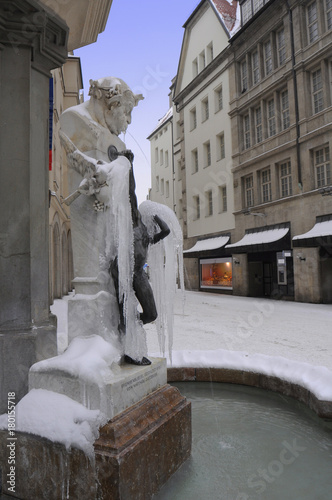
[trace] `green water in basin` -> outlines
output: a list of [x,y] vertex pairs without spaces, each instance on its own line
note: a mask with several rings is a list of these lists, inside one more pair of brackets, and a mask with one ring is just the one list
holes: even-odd
[[323,421],[304,405],[290,398],[266,390],[228,384],[187,382],[174,384],[192,403],[192,421],[193,437],[191,457],[170,479],[152,500],[332,500],[332,423]]

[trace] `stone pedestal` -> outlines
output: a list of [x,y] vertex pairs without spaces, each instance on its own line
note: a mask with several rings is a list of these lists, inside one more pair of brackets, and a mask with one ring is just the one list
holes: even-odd
[[100,431],[100,437],[95,443],[95,462],[90,461],[82,451],[75,449],[67,450],[64,446],[44,438],[25,433],[16,432],[15,494],[9,491],[7,481],[8,465],[7,461],[8,451],[6,447],[8,431],[0,431],[0,468],[2,472],[3,492],[21,500],[57,500],[64,498],[87,500],[149,500],[190,455],[191,449],[191,406],[176,388],[165,385],[109,421]]
[[43,389],[65,395],[78,402],[90,409],[94,410],[99,409],[110,419],[114,417],[139,401],[148,395],[166,384],[167,380],[167,375],[166,360],[163,358],[151,358],[152,364],[148,366],[138,366],[127,364],[121,365],[113,364],[109,382],[101,379],[96,383],[95,381],[82,379],[82,377],[76,377],[63,370],[58,370],[40,369],[38,363],[31,368],[29,375],[29,389]]

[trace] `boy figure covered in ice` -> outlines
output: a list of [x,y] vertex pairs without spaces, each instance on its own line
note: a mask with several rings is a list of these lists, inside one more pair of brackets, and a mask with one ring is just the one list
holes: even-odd
[[[90,80],[90,100],[65,111],[60,118],[62,141],[66,149],[69,165],[82,175],[83,179],[75,194],[71,197],[71,201],[80,194],[92,195],[96,197],[95,210],[105,211],[107,215],[105,227],[105,247],[103,251],[103,268],[111,274],[115,288],[119,309],[119,331],[127,334],[129,328],[134,329],[136,309],[133,299],[133,291],[142,308],[140,319],[143,324],[154,321],[158,315],[151,287],[143,267],[146,262],[148,245],[156,243],[167,236],[170,231],[166,223],[156,215],[154,217],[156,232],[154,236],[149,236],[138,209],[133,168],[133,155],[118,136],[121,132],[125,132],[131,121],[131,111],[143,97],[133,93],[124,81],[112,76],[94,81]],[[125,361],[136,364],[150,364],[149,360],[140,354],[136,356],[125,354]]]

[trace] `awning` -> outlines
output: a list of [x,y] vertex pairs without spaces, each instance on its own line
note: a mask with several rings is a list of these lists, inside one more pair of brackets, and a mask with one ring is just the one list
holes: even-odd
[[312,246],[327,245],[332,245],[332,219],[328,220],[321,220],[321,218],[317,218],[316,224],[307,232],[293,237],[293,245],[296,247],[303,246],[307,246],[314,245]]
[[268,245],[279,241],[283,239],[287,235],[289,231],[289,227],[277,227],[279,228],[253,230],[249,230],[242,239],[237,242],[233,244],[226,245],[225,249],[226,248],[235,249],[246,247],[262,246],[262,249],[264,249],[264,245]]
[[209,239],[198,240],[192,248],[183,251],[183,254],[188,254],[208,251],[220,249],[220,248],[224,247],[231,237],[227,236],[219,236],[221,237],[207,238]]

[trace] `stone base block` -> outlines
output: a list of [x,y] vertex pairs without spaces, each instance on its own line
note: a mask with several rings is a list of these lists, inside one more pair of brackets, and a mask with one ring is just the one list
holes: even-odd
[[165,385],[107,423],[100,431],[100,437],[95,443],[95,459],[94,464],[82,451],[75,449],[67,450],[63,445],[31,434],[16,432],[15,491],[10,491],[8,481],[8,431],[0,431],[0,464],[3,492],[21,500],[57,500],[67,498],[81,500],[149,500],[190,455],[191,449],[191,406],[175,387]]
[[151,358],[152,364],[148,366],[139,366],[126,364],[120,365],[115,364],[112,368],[112,378],[107,382],[101,382],[98,384],[92,381],[85,380],[62,370],[40,370],[38,363],[31,368],[29,374],[29,390],[34,389],[43,389],[65,395],[78,402],[90,409],[94,410],[99,409],[110,419],[122,412],[152,392],[163,386],[167,383],[167,376],[166,359],[162,358]]
[[191,405],[180,393],[176,388],[166,385],[113,419],[101,429],[100,437],[95,443],[96,471],[98,488],[97,493],[98,500],[147,500],[163,486],[174,472],[189,458],[191,451]]

